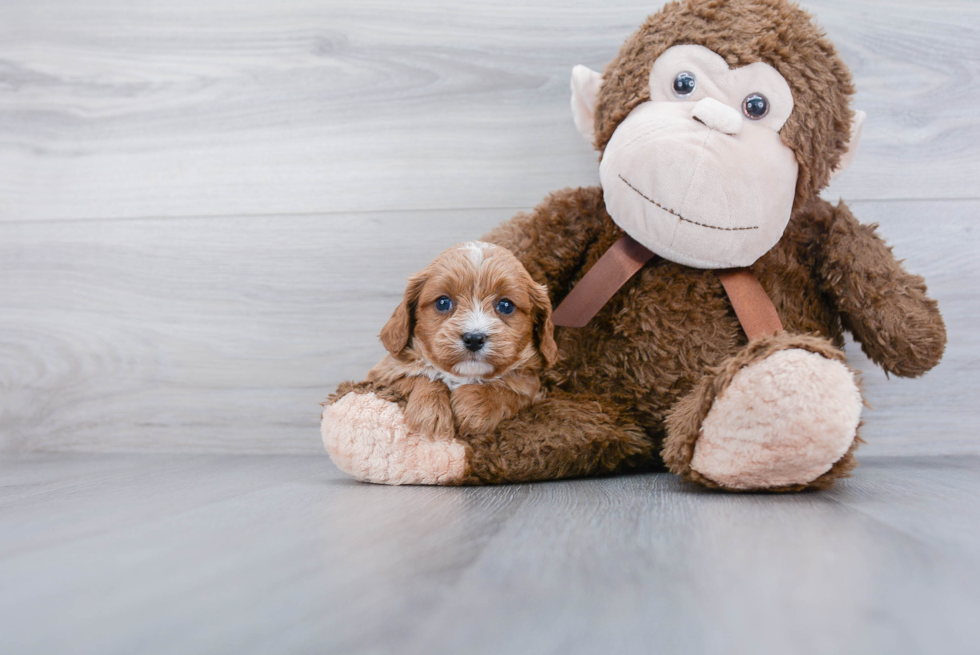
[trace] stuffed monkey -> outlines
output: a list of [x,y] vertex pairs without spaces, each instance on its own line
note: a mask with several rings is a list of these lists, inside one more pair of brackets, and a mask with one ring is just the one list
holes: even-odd
[[516,216],[483,238],[513,251],[537,282],[547,285],[554,306],[559,362],[543,377],[546,398],[500,424],[495,433],[469,438],[437,439],[407,431],[402,414],[404,400],[388,389],[367,383],[344,383],[326,405],[321,426],[325,445],[338,467],[359,479],[380,483],[465,484],[516,482],[598,474],[662,465],[694,483],[729,490],[791,491],[826,487],[854,468],[862,398],[842,351],[844,330],[849,331],[873,361],[893,375],[917,377],[938,364],[945,347],[945,328],[936,303],[927,296],[923,278],[906,273],[872,227],[859,223],[844,203],[830,205],[817,194],[853,160],[864,116],[851,110],[852,78],[831,44],[803,10],[784,0],[692,0],[671,3],[645,21],[601,75],[581,66],[574,68],[572,109],[576,125],[600,152],[600,187],[568,189],[550,195],[532,212]]

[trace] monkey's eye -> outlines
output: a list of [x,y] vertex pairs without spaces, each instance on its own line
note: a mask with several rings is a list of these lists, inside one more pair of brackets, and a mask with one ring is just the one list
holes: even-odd
[[451,299],[447,296],[441,296],[436,300],[435,305],[437,311],[444,313],[451,311],[453,307],[453,303]]
[[514,303],[508,299],[504,298],[504,299],[499,300],[496,306],[496,310],[501,314],[508,315],[513,313],[515,309]]
[[678,97],[686,97],[691,95],[694,91],[696,87],[696,78],[692,73],[686,72],[680,72],[673,82],[673,88],[674,94]]
[[758,120],[766,116],[769,111],[769,104],[767,99],[762,94],[754,93],[746,97],[743,102],[743,112],[749,119]]

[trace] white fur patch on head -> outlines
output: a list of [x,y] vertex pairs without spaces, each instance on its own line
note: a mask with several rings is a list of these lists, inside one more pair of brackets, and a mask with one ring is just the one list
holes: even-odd
[[791,349],[778,352],[739,371],[714,403],[705,420],[691,462],[692,469],[710,479],[733,489],[763,489],[809,483],[828,471],[849,449],[855,437],[860,418],[862,399],[851,371],[841,363],[801,349]]
[[477,268],[481,267],[484,261],[486,252],[497,248],[496,244],[491,244],[486,242],[476,241],[465,243],[459,246],[459,250],[466,250],[470,260]]

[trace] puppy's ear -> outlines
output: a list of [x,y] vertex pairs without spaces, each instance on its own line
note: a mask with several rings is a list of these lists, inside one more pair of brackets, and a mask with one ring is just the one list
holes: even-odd
[[558,349],[554,337],[554,326],[551,318],[552,312],[551,302],[545,285],[532,284],[530,297],[532,302],[536,345],[545,363],[545,368],[549,368],[555,364],[558,358]]
[[396,358],[400,356],[408,346],[411,340],[415,319],[415,312],[422,289],[426,281],[427,269],[410,277],[402,301],[394,311],[391,317],[380,333],[380,340],[389,353]]

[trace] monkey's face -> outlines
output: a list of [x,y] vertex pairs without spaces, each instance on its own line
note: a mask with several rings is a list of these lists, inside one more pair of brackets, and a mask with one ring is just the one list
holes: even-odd
[[698,268],[725,268],[751,265],[778,242],[791,216],[799,167],[794,152],[781,141],[779,131],[794,109],[793,96],[787,81],[769,64],[755,63],[731,70],[723,58],[704,46],[682,45],[669,48],[654,63],[649,76],[650,100],[637,106],[616,129],[605,148],[599,170],[607,211],[620,227],[650,250],[671,261]]

